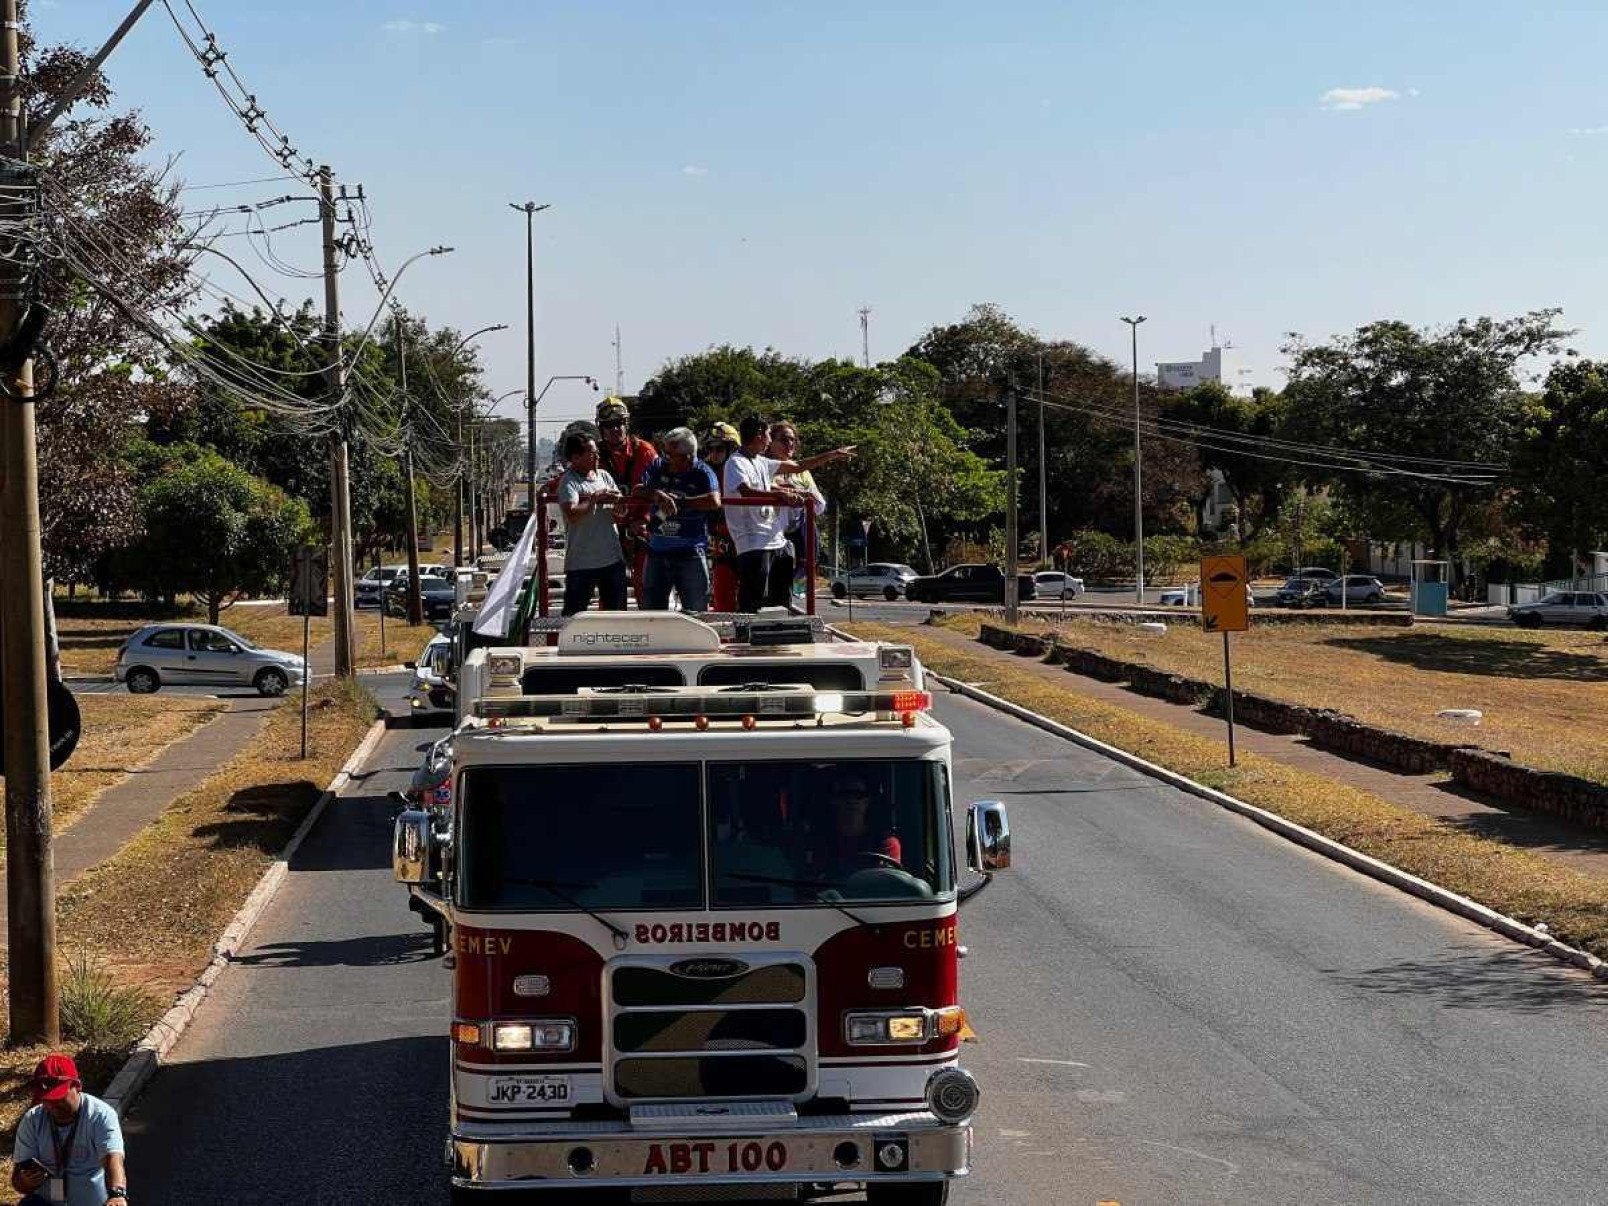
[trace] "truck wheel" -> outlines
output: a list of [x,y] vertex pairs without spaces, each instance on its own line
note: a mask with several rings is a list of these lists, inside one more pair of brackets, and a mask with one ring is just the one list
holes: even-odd
[[950,1183],[946,1180],[935,1182],[893,1184],[885,1183],[872,1183],[866,1185],[866,1195],[868,1206],[943,1206],[948,1200]]

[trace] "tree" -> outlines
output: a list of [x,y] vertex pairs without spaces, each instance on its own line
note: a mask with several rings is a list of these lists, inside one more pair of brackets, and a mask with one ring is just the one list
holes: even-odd
[[1521,517],[1550,540],[1552,568],[1572,577],[1577,571],[1573,559],[1583,552],[1608,546],[1608,425],[1608,363],[1581,360],[1556,364],[1547,376],[1543,393],[1527,407],[1520,446],[1514,459],[1514,481]]
[[1558,352],[1569,332],[1556,325],[1559,310],[1547,309],[1514,318],[1463,320],[1442,330],[1417,330],[1399,321],[1376,321],[1326,345],[1310,345],[1295,336],[1284,350],[1294,359],[1285,395],[1288,437],[1377,457],[1366,470],[1339,467],[1334,453],[1317,457],[1329,466],[1307,472],[1365,509],[1400,508],[1416,517],[1417,533],[1436,555],[1457,564],[1462,526],[1472,506],[1494,494],[1489,466],[1505,467],[1519,445],[1527,408],[1516,367],[1529,356]]
[[[1019,391],[1018,419],[1023,479],[1021,498],[1024,518],[1037,514],[1036,429],[1038,403],[1032,400],[1041,378],[1050,401],[1045,410],[1047,503],[1052,545],[1067,532],[1094,526],[1118,536],[1133,535],[1133,389],[1130,371],[1071,341],[1045,341],[1019,326],[996,305],[975,305],[961,322],[930,329],[906,354],[938,370],[942,401],[967,434],[968,445],[991,464],[1003,464],[1006,452],[1004,392],[1014,381]],[[1147,433],[1143,438],[1143,505],[1147,532],[1186,532],[1192,529],[1195,504],[1205,486],[1196,451],[1186,441],[1162,439]],[[1152,383],[1141,380],[1141,414],[1155,418],[1162,397]]]
[[1258,388],[1250,398],[1238,397],[1220,382],[1206,381],[1193,388],[1163,397],[1160,410],[1166,418],[1212,430],[1198,433],[1206,442],[1206,446],[1197,445],[1202,469],[1219,473],[1234,499],[1234,535],[1241,544],[1254,539],[1275,519],[1293,475],[1287,458],[1254,441],[1276,436],[1282,419],[1282,399],[1272,391]]
[[[104,76],[98,74],[78,101],[33,150],[59,254],[40,255],[37,302],[48,308],[43,375],[53,362],[55,390],[37,406],[43,548],[46,573],[70,583],[87,580],[98,558],[138,536],[139,510],[122,454],[144,416],[168,414],[188,404],[188,393],[167,377],[163,343],[128,314],[182,306],[191,295],[176,186],[162,169],[141,158],[152,136],[136,113],[115,113],[113,94]],[[26,25],[21,33],[22,89],[26,111],[35,121],[51,108],[90,59],[85,50],[69,46],[39,46]],[[85,275],[95,277],[100,288],[86,288]],[[108,299],[108,292],[126,301],[127,309]]]
[[312,537],[314,526],[306,506],[207,449],[175,449],[178,459],[171,460],[140,490],[145,532],[137,553],[149,591],[170,600],[180,593],[192,593],[206,603],[210,623],[217,623],[222,609],[234,595],[267,593],[284,588],[294,547]]

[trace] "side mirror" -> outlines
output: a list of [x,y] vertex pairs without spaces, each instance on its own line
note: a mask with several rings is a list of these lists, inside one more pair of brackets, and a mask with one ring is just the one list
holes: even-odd
[[968,810],[967,855],[968,866],[973,870],[986,875],[1009,868],[1011,864],[1011,841],[1006,806],[1000,801],[981,801],[972,804]]
[[429,814],[422,810],[410,808],[399,815],[395,821],[393,847],[393,872],[396,882],[408,885],[420,885],[429,879],[430,854],[433,835]]

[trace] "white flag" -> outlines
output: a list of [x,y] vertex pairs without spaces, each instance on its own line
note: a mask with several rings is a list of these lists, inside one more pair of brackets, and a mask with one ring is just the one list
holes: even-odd
[[473,626],[475,633],[504,639],[508,634],[507,630],[518,605],[524,580],[534,564],[539,509],[527,522],[522,534],[501,571],[490,587]]

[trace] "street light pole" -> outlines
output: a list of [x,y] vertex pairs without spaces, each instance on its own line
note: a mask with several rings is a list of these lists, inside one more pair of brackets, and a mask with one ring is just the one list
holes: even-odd
[[525,214],[527,221],[527,435],[528,442],[527,463],[528,480],[527,487],[527,502],[529,510],[534,513],[536,504],[535,425],[535,392],[534,285],[533,219],[535,214],[550,208],[549,204],[538,205],[532,201],[522,204],[510,203],[511,208]]
[[1136,602],[1142,607],[1145,601],[1144,594],[1145,586],[1143,540],[1141,421],[1139,384],[1137,373],[1137,328],[1146,320],[1146,316],[1141,315],[1136,318],[1122,316],[1120,320],[1130,326],[1132,338],[1132,362],[1135,428],[1134,492],[1136,587]]
[[1039,518],[1040,563],[1047,563],[1050,558],[1047,519],[1047,473],[1045,417],[1046,408],[1043,357],[1042,348],[1038,354],[1038,390],[1039,394],[1038,415]]
[[[464,434],[461,407],[454,407],[458,412],[456,439],[459,451],[459,466],[455,496],[454,537],[454,558],[453,563],[455,568],[463,565],[465,481],[464,464]],[[462,338],[454,348],[451,354],[452,358],[473,340],[484,334],[508,329],[507,324],[494,324],[479,329]]]

